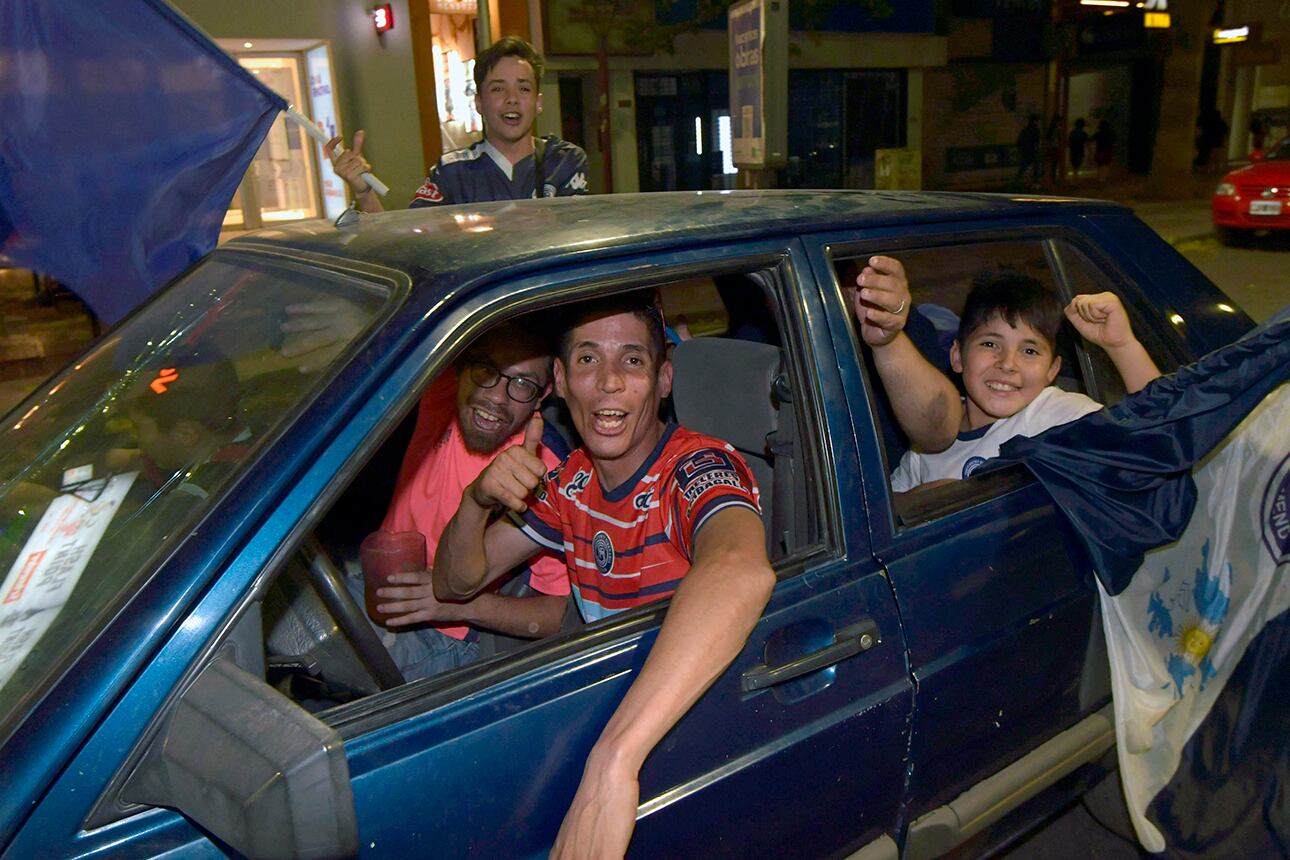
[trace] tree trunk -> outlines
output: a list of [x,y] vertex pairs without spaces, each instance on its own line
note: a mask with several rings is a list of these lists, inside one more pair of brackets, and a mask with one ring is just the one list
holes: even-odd
[[1158,128],[1153,146],[1148,188],[1152,195],[1164,198],[1191,197],[1196,184],[1193,174],[1193,161],[1195,157],[1195,133],[1205,41],[1209,36],[1208,23],[1214,10],[1212,1],[1172,5],[1170,11],[1173,21],[1172,44],[1163,64]]
[[603,170],[603,193],[613,193],[613,173],[612,140],[610,117],[610,87],[608,49],[608,34],[600,34],[597,39],[597,50],[599,98],[598,138],[602,156]]

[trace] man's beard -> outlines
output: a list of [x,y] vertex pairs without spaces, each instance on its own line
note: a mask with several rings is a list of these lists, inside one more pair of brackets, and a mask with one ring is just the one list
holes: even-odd
[[[458,415],[458,425],[467,449],[474,454],[494,454],[516,431],[514,427],[514,416],[507,411],[503,413],[488,403],[480,405],[469,403],[464,407],[465,415]],[[474,425],[474,411],[476,407],[503,419],[496,430],[484,430]]]

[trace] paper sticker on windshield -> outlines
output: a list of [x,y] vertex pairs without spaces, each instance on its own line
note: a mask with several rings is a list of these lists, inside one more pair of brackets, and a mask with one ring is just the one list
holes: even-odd
[[75,492],[58,496],[51,502],[32,535],[13,564],[0,590],[0,688],[6,683],[56,618],[68,599],[136,477],[138,472],[83,483]]

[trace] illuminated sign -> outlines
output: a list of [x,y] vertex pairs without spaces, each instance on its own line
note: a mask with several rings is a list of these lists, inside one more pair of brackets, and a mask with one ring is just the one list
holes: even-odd
[[453,15],[462,14],[474,16],[478,14],[477,0],[431,0],[431,9],[432,13]]
[[394,25],[394,21],[391,4],[384,4],[374,8],[371,13],[375,29],[377,33],[382,33],[392,29]]
[[1166,12],[1168,9],[1168,0],[1146,0],[1137,4],[1147,12]]
[[1216,29],[1213,34],[1213,43],[1217,45],[1245,42],[1250,39],[1250,26],[1242,26],[1233,28],[1221,29]]
[[1144,14],[1144,27],[1166,29],[1171,26],[1171,19],[1169,13],[1157,12],[1148,12]]

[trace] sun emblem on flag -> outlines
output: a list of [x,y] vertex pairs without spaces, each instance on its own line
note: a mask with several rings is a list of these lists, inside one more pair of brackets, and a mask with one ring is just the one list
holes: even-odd
[[1165,667],[1171,679],[1164,689],[1172,687],[1175,698],[1181,698],[1189,684],[1196,683],[1201,691],[1217,670],[1209,655],[1230,608],[1231,564],[1225,562],[1218,573],[1210,573],[1210,542],[1206,541],[1201,550],[1201,563],[1192,582],[1184,579],[1171,584],[1172,577],[1166,567],[1159,588],[1152,593],[1147,607],[1148,630],[1160,638],[1173,639],[1175,644],[1165,659]]

